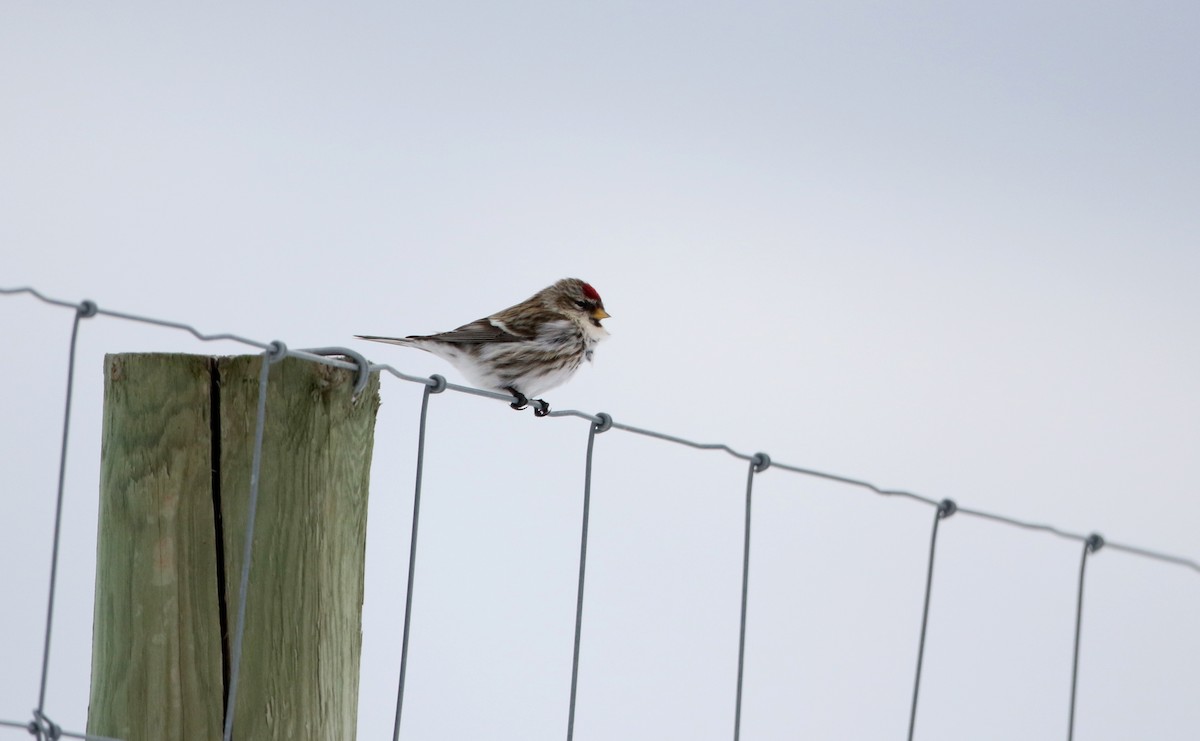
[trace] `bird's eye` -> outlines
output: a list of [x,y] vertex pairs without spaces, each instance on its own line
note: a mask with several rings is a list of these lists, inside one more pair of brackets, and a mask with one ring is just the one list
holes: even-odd
[[578,300],[574,303],[582,310],[587,310],[591,307],[587,301]]

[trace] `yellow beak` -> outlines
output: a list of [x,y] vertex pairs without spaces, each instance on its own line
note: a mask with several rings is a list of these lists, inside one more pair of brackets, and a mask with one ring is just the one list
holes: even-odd
[[603,308],[597,307],[591,314],[594,319],[599,320],[605,319],[611,316]]

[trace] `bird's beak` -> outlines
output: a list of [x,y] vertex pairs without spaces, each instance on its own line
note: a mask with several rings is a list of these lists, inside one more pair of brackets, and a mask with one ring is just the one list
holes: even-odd
[[605,319],[611,317],[602,307],[598,307],[594,309],[591,315],[594,319],[599,320]]

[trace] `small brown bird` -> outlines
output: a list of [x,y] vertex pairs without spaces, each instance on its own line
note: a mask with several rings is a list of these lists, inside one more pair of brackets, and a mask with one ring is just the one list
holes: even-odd
[[[430,335],[398,338],[357,335],[361,339],[419,348],[447,360],[479,388],[510,393],[517,399],[511,406],[522,410],[532,398],[568,381],[585,360],[592,361],[594,346],[609,334],[600,321],[609,317],[598,292],[589,284],[579,279],[567,278],[554,283],[521,303],[448,332]],[[535,415],[544,416],[550,412],[545,400],[535,399]]]

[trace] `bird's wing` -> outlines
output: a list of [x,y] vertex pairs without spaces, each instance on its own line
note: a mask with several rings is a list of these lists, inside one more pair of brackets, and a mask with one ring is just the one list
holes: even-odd
[[480,319],[451,331],[425,336],[414,336],[407,339],[476,344],[518,342],[529,338],[510,330],[504,323],[490,319]]

